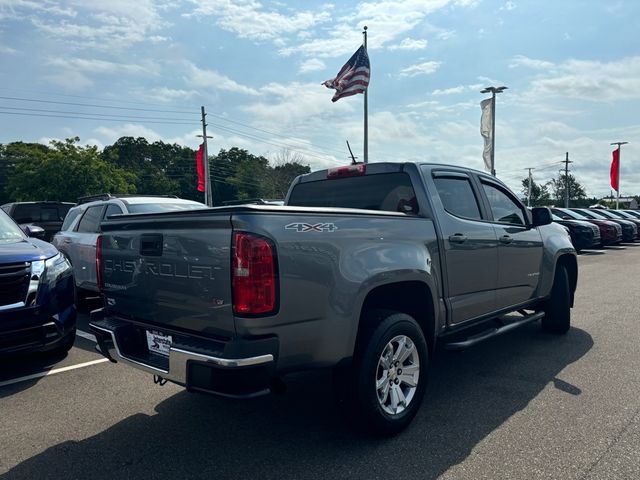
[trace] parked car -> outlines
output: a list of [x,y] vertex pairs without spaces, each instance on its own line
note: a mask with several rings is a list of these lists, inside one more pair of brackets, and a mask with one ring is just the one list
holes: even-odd
[[574,208],[571,210],[581,213],[586,216],[608,220],[619,224],[622,229],[622,242],[634,242],[638,237],[638,229],[635,223],[628,220],[624,220],[610,214],[605,209],[580,209]]
[[565,219],[555,214],[552,214],[552,218],[554,222],[562,225],[568,228],[571,239],[574,246],[578,252],[584,249],[599,247],[601,243],[601,235],[599,227],[585,220]]
[[489,174],[455,166],[407,163],[371,163],[319,171],[296,178],[283,205],[239,205],[204,210],[110,217],[103,224],[97,253],[105,309],[92,312],[90,325],[103,355],[154,375],[156,383],[171,381],[193,390],[235,397],[250,397],[267,392],[288,373],[323,367],[335,367],[337,394],[366,427],[383,434],[398,432],[409,423],[418,410],[425,390],[430,360],[437,344],[459,350],[539,319],[544,330],[558,335],[568,332],[578,273],[576,253],[563,226],[552,223],[549,208],[533,208],[531,214],[504,184]]
[[626,213],[627,213],[635,218],[636,218],[640,219],[640,211],[635,210],[631,210],[627,209],[628,210],[622,210]]
[[166,212],[207,208],[203,203],[167,196],[121,195],[102,194],[94,196],[80,198],[77,206],[70,209],[64,221],[60,232],[55,235],[52,242],[67,258],[73,267],[75,280],[77,301],[81,303],[86,296],[94,295],[98,293],[96,274],[96,243],[100,230],[100,224],[103,220],[112,215]]
[[67,212],[76,204],[68,202],[46,201],[35,201],[33,202],[17,202],[4,204],[1,208],[10,216],[22,227],[29,225],[35,225],[44,229],[43,240],[50,242],[55,234],[60,230]]
[[639,218],[624,211],[620,210],[609,209],[611,210],[607,210],[607,213],[616,217],[620,218],[624,220],[628,220],[636,224],[637,229],[640,237],[640,218]]
[[0,209],[0,355],[22,352],[48,351],[65,352],[71,348],[75,340],[76,322],[76,310],[74,304],[74,290],[71,266],[64,257],[50,244],[38,239],[28,237],[4,211]]
[[596,225],[600,230],[600,246],[603,247],[608,245],[619,244],[622,240],[622,227],[617,223],[602,219],[591,218],[568,209],[553,207],[551,209],[552,213],[565,220],[573,220],[588,221],[588,222]]

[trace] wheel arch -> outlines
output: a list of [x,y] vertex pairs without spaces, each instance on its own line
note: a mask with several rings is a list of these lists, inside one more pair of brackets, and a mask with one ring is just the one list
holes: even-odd
[[370,312],[379,311],[390,311],[404,313],[414,318],[420,326],[422,330],[429,349],[429,355],[433,355],[436,338],[436,318],[434,301],[431,288],[423,281],[410,280],[381,285],[374,288],[367,293],[361,308],[355,343],[355,349],[362,344],[362,340],[384,319],[379,316],[373,316]]
[[574,303],[575,292],[577,287],[578,275],[578,269],[577,260],[575,255],[567,254],[562,254],[557,260],[556,265],[556,269],[559,266],[563,266],[567,271],[569,279],[570,294],[571,294],[570,302],[570,306],[573,307]]

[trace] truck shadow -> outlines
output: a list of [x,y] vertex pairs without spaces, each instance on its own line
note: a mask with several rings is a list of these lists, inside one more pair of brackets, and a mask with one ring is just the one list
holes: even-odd
[[136,414],[87,439],[58,444],[16,466],[4,478],[137,478],[390,478],[400,474],[407,478],[435,478],[467,458],[477,444],[516,413],[522,410],[545,388],[555,388],[567,395],[581,395],[581,387],[561,380],[563,369],[586,354],[594,344],[591,335],[573,327],[566,336],[545,335],[535,323],[460,353],[440,351],[435,354],[427,396],[420,412],[407,430],[396,437],[385,439],[373,438],[353,431],[332,401],[330,373],[318,372],[292,380],[286,394],[239,402],[183,392],[174,395],[156,406],[156,416]]

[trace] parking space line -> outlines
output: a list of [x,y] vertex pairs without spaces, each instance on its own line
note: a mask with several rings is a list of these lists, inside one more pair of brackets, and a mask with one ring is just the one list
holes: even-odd
[[101,359],[95,360],[75,365],[60,368],[44,372],[41,372],[34,374],[5,381],[0,382],[0,387],[18,383],[47,376],[72,370],[82,368],[101,363],[108,361],[105,357]]
[[78,329],[76,332],[76,335],[88,340],[89,340],[95,343],[97,342],[96,337],[92,334],[88,333]]

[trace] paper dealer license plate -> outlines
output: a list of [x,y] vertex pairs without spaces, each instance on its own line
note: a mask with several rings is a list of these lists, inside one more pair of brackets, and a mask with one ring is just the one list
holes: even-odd
[[172,344],[172,338],[170,335],[166,335],[156,331],[147,330],[146,333],[148,347],[151,352],[153,352],[168,356],[170,352],[171,342]]

